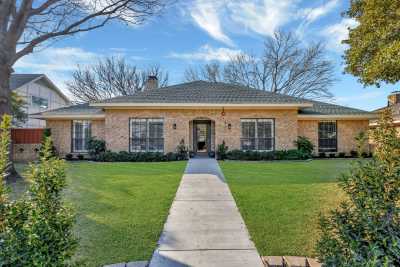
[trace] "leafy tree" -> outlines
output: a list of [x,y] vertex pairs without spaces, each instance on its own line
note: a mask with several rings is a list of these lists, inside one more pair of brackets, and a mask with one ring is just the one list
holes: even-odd
[[356,267],[367,266],[373,267],[384,266],[400,266],[400,142],[393,127],[390,112],[385,111],[376,129],[372,130],[371,136],[376,145],[374,155],[371,160],[360,160],[354,164],[349,173],[343,175],[340,180],[340,186],[347,195],[347,199],[341,203],[340,208],[332,211],[329,216],[322,217],[320,223],[322,235],[317,247],[318,256],[325,266],[352,266]]
[[345,51],[345,56],[346,66],[345,71],[359,78],[360,82],[366,85],[375,85],[379,86],[382,82],[391,83],[393,84],[400,80],[400,63],[399,59],[400,51],[400,1],[396,0],[351,0],[349,9],[345,14],[350,18],[355,20],[359,26],[349,30],[349,38],[343,42],[349,45],[349,49]]
[[13,121],[16,126],[18,126],[22,123],[26,122],[28,118],[28,114],[26,112],[25,107],[27,103],[26,102],[24,98],[17,93],[12,91],[11,96],[11,106],[12,114],[14,121]]

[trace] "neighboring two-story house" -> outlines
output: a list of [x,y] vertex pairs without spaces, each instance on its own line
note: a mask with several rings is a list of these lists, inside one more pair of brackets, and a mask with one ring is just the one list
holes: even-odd
[[[36,113],[64,107],[70,105],[70,101],[54,83],[44,74],[12,74],[10,80],[10,86],[11,90],[16,92],[24,98],[26,102],[25,108],[28,115]],[[44,128],[46,125],[45,121],[29,117],[27,121],[23,124],[19,125],[22,128]]]

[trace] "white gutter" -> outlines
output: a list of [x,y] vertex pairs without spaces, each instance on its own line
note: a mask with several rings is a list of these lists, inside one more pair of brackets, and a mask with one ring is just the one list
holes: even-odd
[[379,117],[379,116],[375,114],[355,115],[304,115],[300,114],[297,116],[299,120],[324,120],[322,119],[331,120],[356,120],[375,119]]
[[141,109],[145,108],[150,109],[186,109],[197,108],[201,109],[214,108],[222,108],[229,109],[236,108],[234,109],[257,108],[261,109],[265,108],[272,109],[272,108],[279,109],[290,108],[311,107],[314,105],[310,103],[288,104],[238,104],[200,103],[91,103],[90,106],[107,108],[112,109],[112,108],[121,109],[121,108],[128,109]]

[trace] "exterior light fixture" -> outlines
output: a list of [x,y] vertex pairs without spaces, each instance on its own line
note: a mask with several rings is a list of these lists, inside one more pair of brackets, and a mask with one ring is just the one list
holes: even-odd
[[225,116],[226,113],[225,112],[224,108],[222,108],[221,116]]
[[175,122],[173,125],[173,129],[176,130],[177,126]]
[[228,128],[230,131],[232,126],[231,123],[228,123]]

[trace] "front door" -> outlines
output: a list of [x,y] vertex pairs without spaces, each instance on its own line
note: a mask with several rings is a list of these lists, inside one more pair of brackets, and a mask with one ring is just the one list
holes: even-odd
[[206,153],[211,151],[211,125],[210,121],[196,121],[195,123],[194,121],[193,134],[194,138],[193,139],[194,144],[193,145],[195,152],[200,153]]

